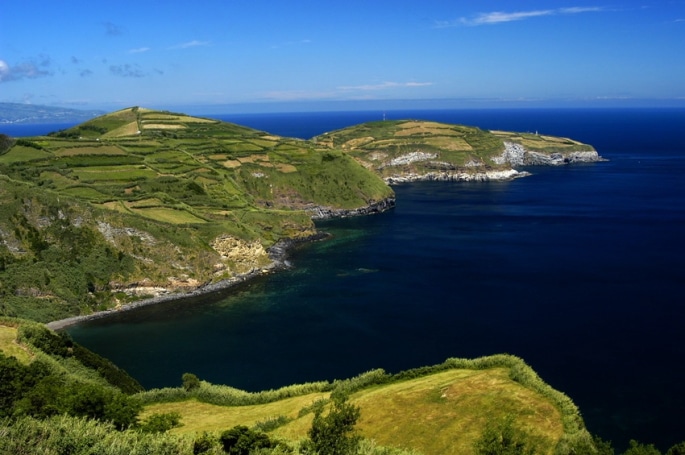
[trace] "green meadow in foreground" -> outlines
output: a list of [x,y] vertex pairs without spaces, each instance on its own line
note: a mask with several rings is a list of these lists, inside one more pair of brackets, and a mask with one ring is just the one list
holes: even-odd
[[[398,453],[402,451],[424,453],[478,453],[477,446],[490,431],[499,434],[508,425],[519,443],[539,453],[568,453],[572,447],[591,447],[592,439],[585,429],[577,409],[569,398],[545,384],[522,360],[512,356],[501,355],[472,360],[450,359],[439,365],[411,370],[393,375],[377,369],[348,380],[295,385],[254,394],[201,381],[191,375],[184,375],[184,387],[145,391],[131,378],[109,362],[83,348],[69,339],[33,322],[5,318],[0,321],[0,349],[4,382],[2,393],[3,413],[0,429],[6,449],[31,434],[48,447],[69,434],[82,445],[117,439],[123,448],[132,441],[153,446],[162,438],[177,451],[156,453],[190,453],[189,447],[204,434],[216,446],[224,431],[242,425],[296,451],[304,449],[317,417],[323,419],[340,399],[358,412],[349,433],[372,453]],[[20,352],[18,361],[11,356]]]

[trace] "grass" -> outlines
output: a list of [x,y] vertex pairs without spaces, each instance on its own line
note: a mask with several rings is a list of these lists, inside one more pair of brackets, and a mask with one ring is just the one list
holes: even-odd
[[[171,431],[175,433],[182,433],[208,431],[220,431],[228,429],[236,425],[252,426],[259,422],[278,416],[284,416],[296,419],[300,410],[318,399],[325,398],[328,394],[316,393],[282,400],[277,402],[260,405],[235,407],[221,406],[205,403],[194,400],[172,403],[166,403],[147,406],[141,416],[141,420],[154,413],[163,413],[176,412],[180,414],[182,426]],[[311,414],[304,420],[306,425],[311,425]]]
[[457,370],[434,374],[424,378],[372,389],[355,395],[354,401],[362,410],[359,427],[365,436],[374,439],[382,445],[392,445],[405,448],[417,448],[427,455],[449,453],[468,454],[488,421],[502,419],[509,415],[515,416],[517,424],[545,442],[541,445],[549,448],[538,453],[549,453],[564,432],[559,411],[548,401],[538,394],[509,379],[507,370],[503,368],[481,371]]
[[17,335],[17,328],[12,326],[0,325],[0,350],[8,357],[15,356],[22,364],[29,364],[33,357],[27,349],[16,341]]
[[163,207],[152,207],[150,208],[131,208],[132,212],[139,214],[145,217],[164,222],[174,224],[187,224],[204,223],[204,220],[184,210],[180,210]]
[[83,146],[79,147],[63,148],[55,152],[55,156],[61,157],[66,156],[95,155],[120,156],[126,155],[126,152],[116,146]]
[[157,173],[149,168],[137,166],[94,166],[86,168],[77,168],[72,172],[82,181],[109,181],[113,180],[126,181],[141,179],[147,179],[156,177]]
[[[441,167],[446,163],[454,170],[465,172],[474,172],[466,167],[467,162],[479,162],[488,169],[507,168],[509,165],[498,165],[492,159],[502,153],[505,140],[523,145],[530,150],[547,153],[593,150],[591,146],[564,138],[523,133],[513,133],[501,131],[487,131],[472,127],[414,120],[373,122],[354,126],[324,134],[313,139],[320,147],[341,148],[384,177],[409,173],[427,173]],[[438,155],[436,159],[440,164],[427,161],[395,166],[391,169],[386,166],[391,160],[413,152],[434,153]]]
[[32,161],[46,159],[50,158],[52,155],[44,150],[23,146],[14,146],[6,153],[0,156],[0,163],[4,163],[9,164]]
[[106,195],[95,189],[88,186],[76,186],[68,188],[62,190],[65,194],[87,200],[94,201],[101,201],[106,199],[108,197]]
[[[451,453],[470,455],[487,422],[495,422],[513,415],[516,427],[527,434],[529,440],[538,442],[538,454],[552,454],[556,445],[565,433],[560,412],[547,398],[509,378],[509,368],[493,368],[483,370],[454,369],[389,384],[371,386],[352,394],[350,401],[361,408],[361,417],[356,427],[365,438],[372,439],[384,446],[418,450],[425,455]],[[145,408],[144,416],[154,413],[179,412],[183,426],[172,431],[179,433],[223,430],[238,424],[252,426],[259,422],[281,416],[288,418],[289,422],[273,431],[273,435],[295,441],[305,437],[312,421],[312,412],[300,416],[300,410],[325,397],[324,393],[311,393],[266,404],[247,406],[219,406],[191,400],[150,405]]]

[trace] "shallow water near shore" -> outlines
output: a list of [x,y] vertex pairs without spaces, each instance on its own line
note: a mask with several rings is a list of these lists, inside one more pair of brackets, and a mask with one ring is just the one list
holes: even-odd
[[[179,386],[182,372],[193,372],[203,379],[248,390],[258,390],[296,383],[349,377],[376,367],[392,371],[438,363],[449,357],[473,357],[505,352],[521,356],[552,386],[568,394],[579,406],[590,431],[623,447],[630,438],[657,444],[663,450],[685,438],[681,421],[685,406],[681,388],[685,380],[685,331],[681,329],[685,288],[685,183],[685,144],[679,132],[685,124],[685,111],[469,111],[394,113],[387,115],[478,125],[484,128],[530,131],[566,136],[593,144],[609,162],[550,168],[532,168],[530,177],[507,182],[473,183],[426,182],[396,186],[397,208],[381,215],[324,222],[319,226],[334,235],[331,239],[304,245],[291,253],[292,269],[257,278],[225,292],[152,306],[69,328],[75,340],[118,363],[147,387]],[[283,135],[276,127],[293,130],[285,114],[228,119]],[[328,116],[312,116],[299,136],[306,137],[339,127],[333,112]]]

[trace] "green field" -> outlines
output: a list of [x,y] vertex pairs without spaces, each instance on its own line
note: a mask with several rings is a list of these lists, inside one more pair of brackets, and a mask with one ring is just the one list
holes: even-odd
[[17,337],[17,328],[12,326],[4,325],[0,325],[0,351],[7,356],[14,356],[22,363],[27,364],[30,362],[33,356],[27,348],[16,341]]
[[[490,425],[512,422],[521,443],[541,454],[565,453],[572,446],[578,447],[589,439],[577,410],[570,400],[541,381],[534,372],[521,361],[510,356],[495,356],[471,361],[461,359],[449,360],[441,365],[411,371],[392,376],[376,371],[340,383],[339,387],[350,389],[349,402],[360,408],[361,415],[356,425],[360,435],[382,446],[417,451],[423,454],[476,454],[475,446]],[[281,422],[269,434],[294,442],[306,438],[313,419],[312,406],[328,398],[325,383],[289,387],[285,389],[251,394],[224,387],[203,383],[198,391],[184,399],[184,392],[172,389],[152,390],[142,395],[148,404],[142,415],[146,417],[155,414],[178,413],[182,425],[171,431],[176,434],[197,433],[201,431],[219,431],[227,426],[242,425],[257,427],[271,421]]]

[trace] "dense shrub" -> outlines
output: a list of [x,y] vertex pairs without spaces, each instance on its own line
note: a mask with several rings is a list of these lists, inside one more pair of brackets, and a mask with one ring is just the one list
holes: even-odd
[[184,373],[182,376],[182,385],[186,392],[189,392],[196,389],[200,388],[200,382],[199,378],[195,375],[191,373]]
[[309,453],[320,455],[345,455],[358,453],[359,444],[361,437],[355,433],[354,427],[360,416],[360,408],[349,403],[344,395],[335,398],[328,414],[324,416],[321,409],[316,410],[311,429],[308,433],[310,440],[305,450]]
[[509,417],[495,424],[491,422],[487,424],[481,436],[477,441],[475,445],[475,453],[478,455],[534,455],[536,452],[536,447],[529,442],[530,437],[521,430],[517,428],[513,425],[513,418]]
[[30,345],[47,354],[64,358],[73,357],[86,367],[96,371],[109,383],[125,393],[132,394],[143,390],[142,386],[133,378],[106,358],[102,357],[74,342],[66,332],[56,333],[39,324],[27,322],[21,324],[18,330],[18,338],[20,342]]
[[189,438],[171,435],[166,433],[152,434],[135,431],[116,431],[113,425],[92,420],[61,415],[42,420],[30,417],[22,417],[15,420],[0,420],[0,453],[17,455],[52,454],[89,455],[96,454],[119,455],[186,455],[192,452],[192,442]]
[[165,432],[173,428],[180,426],[181,417],[179,413],[174,412],[170,413],[156,413],[149,416],[145,421],[141,422],[138,428],[143,432],[152,433],[158,433]]
[[254,450],[273,447],[275,444],[266,434],[256,431],[251,430],[244,426],[236,426],[231,429],[226,431],[221,434],[220,439],[224,451],[229,454],[234,455],[248,455]]

